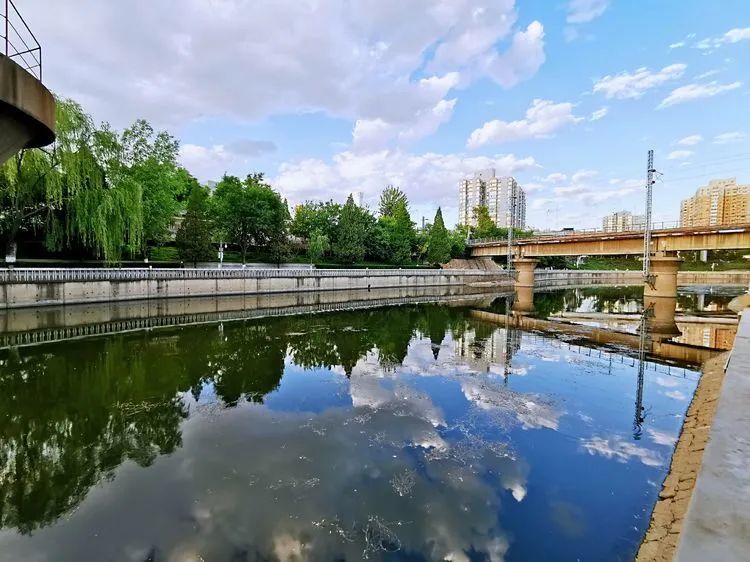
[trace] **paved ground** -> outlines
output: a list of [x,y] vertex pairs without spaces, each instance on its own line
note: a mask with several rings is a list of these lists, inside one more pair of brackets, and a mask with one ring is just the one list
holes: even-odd
[[709,432],[721,391],[724,378],[724,369],[729,353],[724,353],[707,361],[703,366],[700,381],[686,415],[681,434],[675,449],[668,475],[663,484],[662,490],[653,511],[649,528],[636,558],[637,562],[671,562],[674,557],[685,517],[704,454]]
[[683,523],[676,558],[678,562],[731,561],[750,561],[750,309],[743,314],[722,387],[718,406],[693,494]]

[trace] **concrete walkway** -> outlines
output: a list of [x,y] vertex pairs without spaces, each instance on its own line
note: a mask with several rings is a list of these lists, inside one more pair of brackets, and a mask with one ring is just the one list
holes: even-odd
[[750,560],[750,309],[742,317],[722,387],[719,403],[703,458],[703,462],[682,528],[680,541],[675,559],[680,562],[702,562],[713,560],[725,562]]

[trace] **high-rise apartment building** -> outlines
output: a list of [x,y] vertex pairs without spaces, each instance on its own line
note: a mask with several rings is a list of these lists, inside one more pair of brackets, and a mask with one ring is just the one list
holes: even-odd
[[707,185],[699,188],[694,196],[681,202],[680,217],[680,225],[684,227],[737,224],[742,224],[750,222],[750,184],[738,185],[735,178],[720,179],[712,180]]
[[634,215],[628,211],[623,210],[611,214],[604,217],[602,223],[604,232],[622,232],[636,230],[642,230],[645,226],[645,216],[641,215]]
[[[517,228],[525,228],[526,208],[526,198],[524,190],[517,183],[513,177],[497,177],[494,169],[486,169],[476,173],[473,178],[461,180],[459,184],[459,224],[472,226],[476,226],[477,221],[474,215],[474,209],[479,206],[486,206],[492,219],[496,226],[506,228],[511,224]],[[512,204],[515,197],[515,205]]]

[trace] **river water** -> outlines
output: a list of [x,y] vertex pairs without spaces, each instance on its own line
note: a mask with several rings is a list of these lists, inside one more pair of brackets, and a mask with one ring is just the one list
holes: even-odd
[[[11,561],[184,561],[523,560],[631,560],[644,533],[698,377],[698,366],[652,356],[645,364],[640,397],[638,351],[621,345],[597,346],[556,333],[525,330],[479,317],[472,306],[444,303],[220,322],[141,331],[0,350],[0,559]],[[505,306],[500,298],[489,309]]]

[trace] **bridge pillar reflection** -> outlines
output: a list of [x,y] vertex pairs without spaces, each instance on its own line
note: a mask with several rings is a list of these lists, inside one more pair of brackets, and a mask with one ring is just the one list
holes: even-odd
[[652,313],[649,323],[649,333],[652,339],[660,341],[681,335],[681,333],[675,321],[677,298],[677,274],[683,259],[673,256],[656,255],[651,258],[651,279],[644,286],[644,307],[651,308]]
[[517,272],[517,277],[514,285],[516,293],[515,300],[512,309],[514,313],[523,314],[527,314],[533,312],[534,308],[533,298],[534,284],[534,272],[539,260],[528,258],[519,258],[513,262]]

